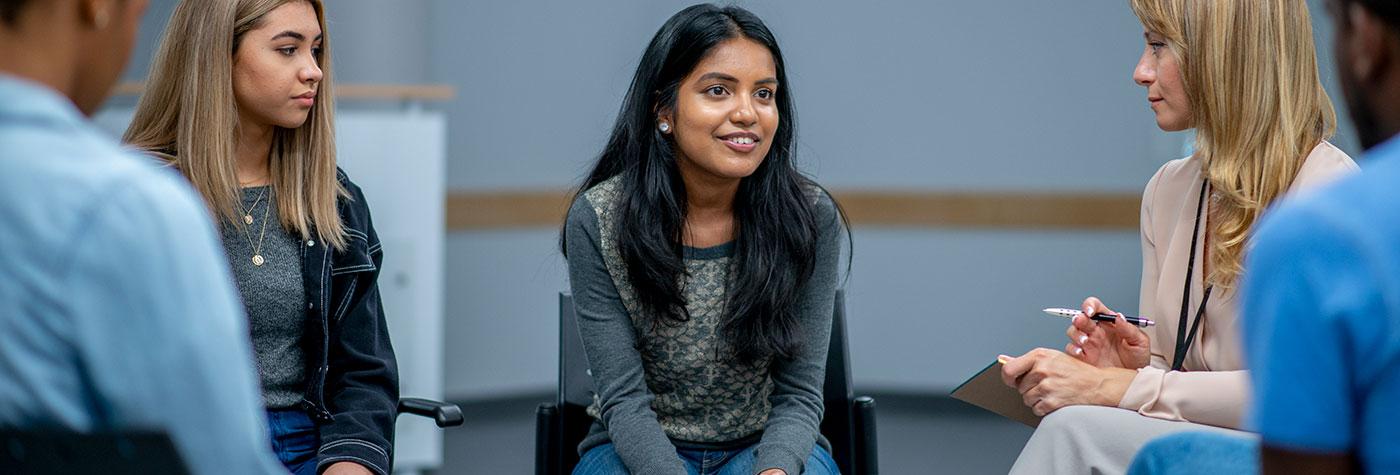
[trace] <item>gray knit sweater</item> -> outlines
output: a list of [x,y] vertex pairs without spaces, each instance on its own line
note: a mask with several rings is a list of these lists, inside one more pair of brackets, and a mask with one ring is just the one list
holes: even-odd
[[739,448],[756,442],[754,474],[773,467],[798,475],[816,443],[828,445],[818,432],[823,412],[822,392],[840,250],[841,230],[833,202],[823,193],[812,193],[821,227],[814,275],[804,289],[800,304],[802,346],[794,360],[773,359],[745,364],[732,355],[718,334],[725,306],[733,243],[705,249],[686,248],[684,258],[687,270],[684,291],[691,320],[678,325],[642,325],[641,309],[616,244],[618,207],[621,196],[617,177],[586,191],[573,203],[565,231],[571,285],[584,346],[598,393],[590,412],[597,420],[579,449],[581,453],[610,441],[632,474],[686,474],[676,448]]
[[[228,223],[222,223],[221,230],[225,251],[229,259],[236,283],[248,316],[248,323],[265,406],[269,409],[283,409],[292,407],[302,399],[305,391],[305,352],[301,346],[306,324],[306,301],[302,269],[301,240],[281,227],[277,204],[277,197],[268,186],[244,188],[242,192],[242,206],[255,220],[253,224],[240,228]],[[254,265],[251,260],[255,246],[264,258],[263,266]],[[257,246],[261,235],[261,247]]]

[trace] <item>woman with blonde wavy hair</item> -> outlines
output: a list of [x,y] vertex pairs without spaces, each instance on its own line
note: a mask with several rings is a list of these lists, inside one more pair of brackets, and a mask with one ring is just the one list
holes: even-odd
[[382,254],[363,194],[336,166],[333,127],[332,79],[324,6],[320,0],[183,0],[171,17],[133,121],[123,137],[127,143],[168,162],[191,182],[221,225],[224,247],[246,308],[273,448],[284,465],[295,474],[388,474],[391,466],[393,426],[398,396],[397,370],[376,282]]
[[[1237,432],[1246,408],[1248,389],[1237,334],[1237,290],[1251,229],[1270,205],[1287,194],[1318,185],[1357,168],[1352,159],[1327,141],[1335,128],[1336,116],[1319,78],[1309,14],[1305,0],[1129,0],[1144,27],[1145,47],[1133,77],[1145,89],[1159,128],[1165,131],[1196,130],[1195,153],[1163,165],[1146,186],[1140,211],[1143,260],[1139,313],[1157,323],[1142,330],[1094,297],[1087,298],[1066,333],[1070,340],[1063,352],[1042,348],[1006,361],[1003,380],[1022,394],[1025,404],[1044,419],[1021,453],[1012,473],[1123,473],[1142,444],[1159,435],[1188,430]],[[1109,323],[1089,319],[1096,314],[1116,317]]]

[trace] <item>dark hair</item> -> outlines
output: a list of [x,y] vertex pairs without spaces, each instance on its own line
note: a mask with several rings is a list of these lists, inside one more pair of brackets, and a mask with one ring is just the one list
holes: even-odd
[[30,0],[0,0],[0,22],[10,26],[16,26],[21,12],[28,4]]
[[820,225],[813,197],[825,191],[794,168],[795,111],[781,52],[773,34],[756,15],[740,7],[700,4],[684,9],[673,16],[657,31],[642,57],[606,146],[577,194],[614,177],[621,176],[617,245],[649,324],[675,324],[689,320],[684,293],[683,231],[687,210],[685,185],[677,168],[673,143],[656,129],[657,111],[674,108],[680,83],[713,48],[728,39],[747,38],[765,46],[772,55],[781,89],[774,98],[780,119],[769,152],[753,174],[741,180],[734,203],[736,227],[733,262],[727,284],[729,292],[720,334],[743,361],[754,361],[771,356],[791,358],[802,343],[798,334],[798,303],[803,288],[813,275]]
[[[1340,0],[1339,4],[1343,6],[1350,4],[1359,4],[1382,20],[1393,29],[1400,29],[1400,3],[1393,0]],[[1351,21],[1344,17],[1343,21]]]

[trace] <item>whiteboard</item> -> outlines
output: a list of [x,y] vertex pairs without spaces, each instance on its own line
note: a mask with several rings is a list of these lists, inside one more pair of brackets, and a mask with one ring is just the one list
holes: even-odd
[[[365,111],[337,110],[337,148],[339,164],[364,193],[385,254],[378,282],[400,373],[401,396],[443,399],[443,337],[444,221],[446,149],[446,117],[440,112],[412,108],[401,110]],[[396,429],[395,452],[395,473],[404,473],[439,467],[442,462],[442,430],[424,417],[401,417]],[[130,108],[107,108],[93,118],[97,125],[118,138],[135,112]]]

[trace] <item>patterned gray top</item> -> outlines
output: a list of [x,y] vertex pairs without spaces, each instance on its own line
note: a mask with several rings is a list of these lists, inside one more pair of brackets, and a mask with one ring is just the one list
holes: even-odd
[[682,283],[690,320],[676,324],[648,325],[616,244],[621,187],[615,177],[585,192],[572,206],[565,233],[572,289],[582,337],[598,392],[589,413],[599,420],[581,446],[581,452],[610,441],[632,473],[685,473],[675,448],[730,448],[758,443],[756,469],[779,468],[797,475],[816,442],[827,445],[818,432],[822,409],[821,393],[839,257],[840,228],[832,202],[822,193],[812,193],[822,225],[815,273],[805,289],[801,306],[803,347],[792,361],[772,360],[744,363],[734,356],[719,333],[727,298],[733,243],[705,249],[686,248],[684,259],[687,271]]

